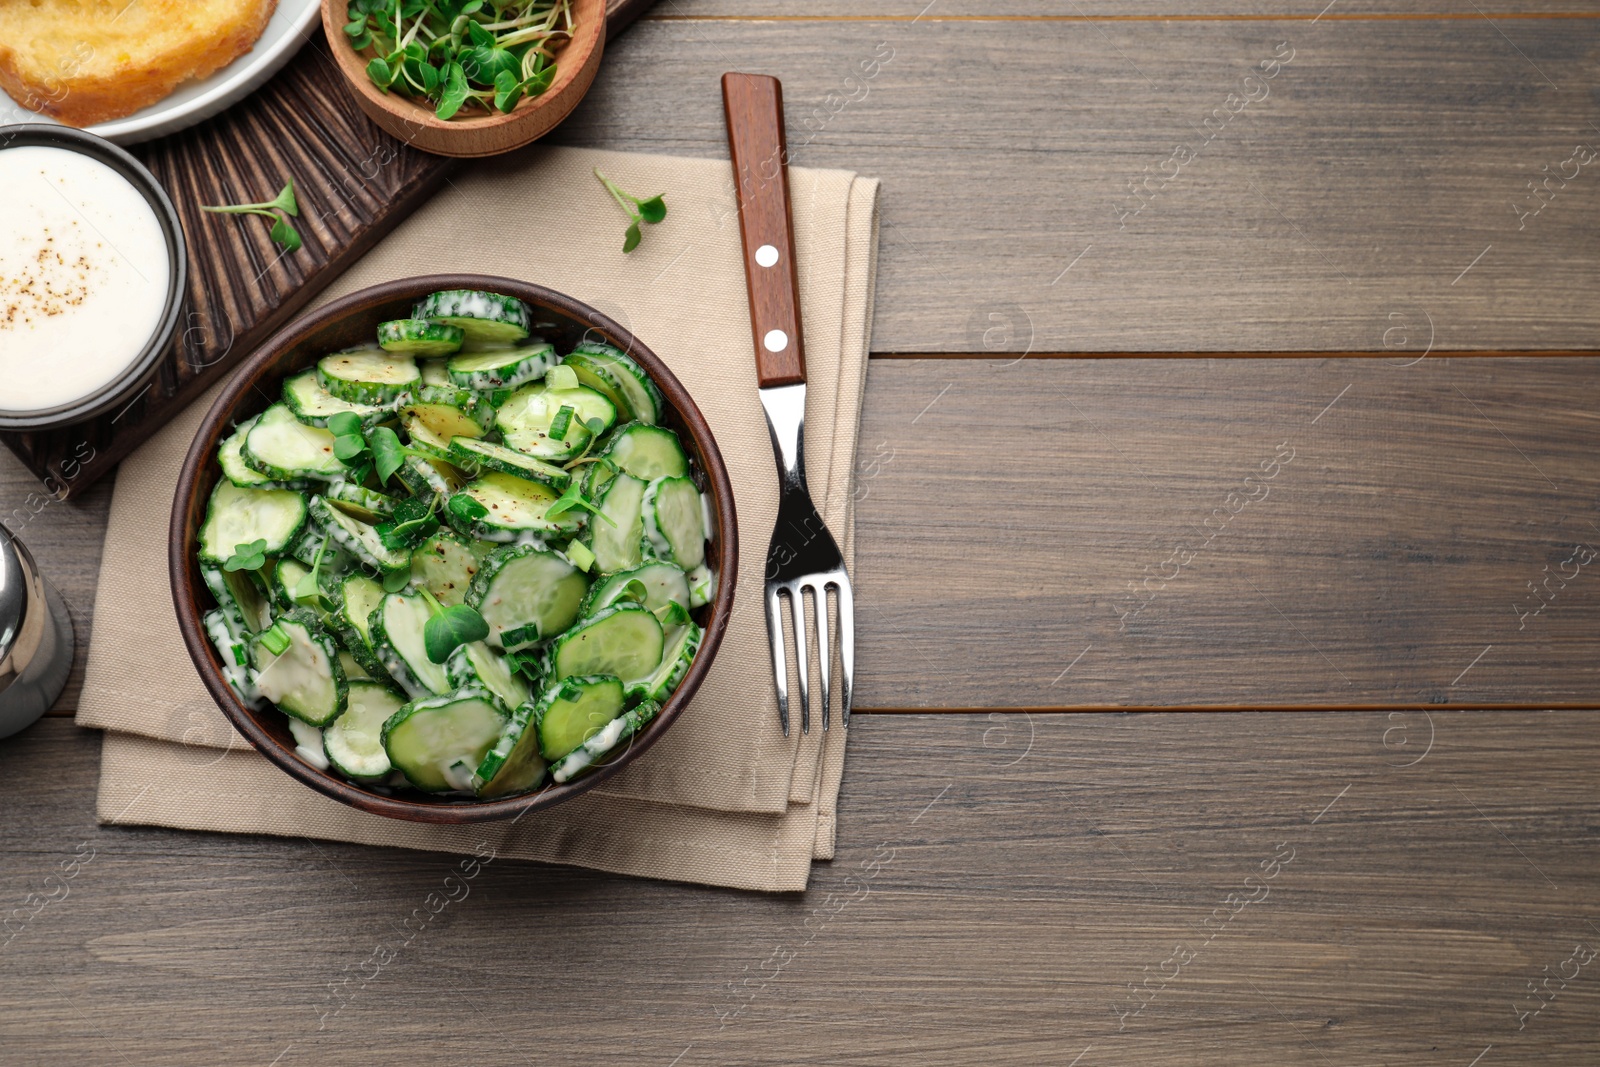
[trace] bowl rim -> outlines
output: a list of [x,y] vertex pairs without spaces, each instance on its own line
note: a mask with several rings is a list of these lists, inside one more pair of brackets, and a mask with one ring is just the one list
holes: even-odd
[[27,123],[0,128],[0,152],[19,147],[49,147],[73,151],[92,158],[115,170],[136,189],[152,209],[163,232],[169,261],[168,284],[163,313],[144,348],[114,379],[88,395],[52,408],[33,411],[0,411],[0,431],[36,431],[73,425],[103,413],[122,401],[154,372],[157,364],[171,346],[186,298],[188,274],[187,244],[180,218],[170,196],[150,171],[133,155],[102,137],[77,128],[39,123]]
[[[573,0],[574,4],[586,1],[598,10],[598,16],[581,20],[558,58],[557,77],[548,89],[537,97],[524,96],[509,113],[497,112],[463,118],[440,119],[428,108],[406,97],[380,90],[365,75],[367,59],[351,47],[341,29],[343,22],[339,15],[343,0],[321,0],[323,26],[336,64],[353,91],[368,102],[401,121],[427,131],[466,133],[493,129],[519,122],[565,99],[581,79],[579,97],[585,94],[593,77],[592,53],[603,50],[606,38],[606,4],[597,0]],[[577,101],[571,101],[562,117],[576,106]]]
[[[730,621],[737,579],[738,533],[731,479],[709,426],[687,390],[664,362],[618,323],[581,301],[552,289],[516,279],[476,274],[439,274],[394,279],[342,296],[283,326],[242,363],[213,402],[187,451],[175,491],[169,526],[168,562],[171,591],[182,637],[199,676],[224,715],[258,752],[305,785],[359,810],[411,822],[455,824],[502,819],[558,804],[598,785],[649,749],[679,717],[708,673]],[[701,465],[716,511],[717,586],[700,649],[685,676],[653,720],[622,752],[584,776],[527,794],[496,800],[425,801],[381,794],[306,763],[263,728],[222,677],[220,661],[204,630],[197,594],[202,585],[189,531],[191,512],[199,523],[198,487],[236,405],[272,372],[270,366],[318,331],[379,304],[448,289],[479,289],[511,295],[587,323],[645,368],[686,427],[702,457]]]

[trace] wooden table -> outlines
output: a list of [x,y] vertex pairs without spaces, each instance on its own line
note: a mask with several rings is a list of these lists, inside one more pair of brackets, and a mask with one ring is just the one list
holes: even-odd
[[[882,251],[859,477],[859,700],[842,800],[839,856],[801,897],[763,897],[505,861],[392,961],[371,955],[452,864],[441,856],[316,842],[95,827],[92,805],[100,739],[59,714],[1,746],[0,902],[19,902],[64,860],[91,855],[70,890],[0,948],[0,1060],[7,1064],[708,1063],[1574,1064],[1600,1058],[1599,765],[1597,477],[1600,166],[1594,74],[1600,7],[1450,0],[1105,2],[668,0],[614,45],[594,93],[557,138],[570,144],[722,157],[718,75],[733,68],[781,76],[798,163],[852,168],[885,179]],[[37,510],[22,532],[87,631],[110,484],[69,503],[38,503],[30,477],[0,454],[5,506]],[[326,984],[355,966],[379,971],[345,1012],[325,1020]],[[890,56],[869,82],[850,79],[871,56]]]

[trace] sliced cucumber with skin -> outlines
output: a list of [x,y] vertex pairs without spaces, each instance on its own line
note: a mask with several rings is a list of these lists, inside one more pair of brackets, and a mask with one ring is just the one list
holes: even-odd
[[552,649],[553,677],[558,679],[598,674],[614,675],[629,684],[648,678],[661,663],[664,644],[663,630],[657,617],[641,605],[624,603],[612,606],[579,623],[558,637]]
[[609,439],[600,454],[618,469],[646,481],[667,477],[686,477],[689,473],[688,461],[677,435],[668,428],[640,423],[630,423],[619,428]]
[[449,453],[462,467],[492,470],[548,485],[559,493],[570,483],[571,475],[560,467],[542,461],[505,446],[467,437],[456,437],[450,442]]
[[236,486],[246,488],[269,489],[303,489],[308,483],[303,478],[286,481],[275,481],[251,466],[244,457],[243,447],[249,432],[257,423],[259,416],[255,416],[238,425],[233,433],[219,447],[219,464],[225,477]]
[[424,454],[431,459],[449,462],[449,438],[439,438],[426,424],[415,418],[402,418],[401,422],[409,439],[409,447]]
[[[338,718],[346,708],[347,685],[338,656],[338,646],[312,613],[303,609],[295,609],[276,620],[274,627],[289,639],[288,647],[275,655],[257,672],[256,685],[261,694],[287,714],[313,726],[322,727]],[[257,637],[257,656],[266,648]]]
[[335,397],[321,386],[315,367],[284,380],[282,392],[283,402],[300,422],[313,427],[326,428],[328,419],[337,414],[348,413],[356,415],[362,422],[364,428],[369,429],[391,416],[391,412],[384,406],[355,403]]
[[486,406],[480,407],[476,398],[451,386],[428,386],[423,389],[416,399],[399,409],[403,424],[421,423],[431,435],[445,442],[457,436],[472,438],[482,437],[493,422],[493,410]]
[[664,702],[683,680],[703,640],[704,630],[692,621],[676,628],[665,643],[661,663],[649,677],[629,686],[627,695],[630,700],[639,699]]
[[474,790],[480,798],[489,799],[526,793],[539,785],[544,779],[547,764],[541,755],[537,731],[532,724],[536,703],[529,701],[518,706],[502,729],[500,736],[479,765],[473,779]]
[[600,342],[583,342],[563,362],[577,373],[580,382],[604,393],[617,404],[624,414],[623,421],[635,421],[656,426],[666,405],[659,389],[639,365],[619,349]]
[[420,381],[422,386],[447,386],[452,384],[447,368],[447,359],[427,359],[419,362]]
[[340,481],[330,484],[324,495],[328,501],[346,513],[364,523],[373,524],[391,515],[397,501],[392,496],[349,482]]
[[342,601],[339,608],[332,616],[333,624],[346,650],[368,675],[374,679],[387,680],[388,676],[384,665],[373,646],[370,631],[370,616],[386,595],[381,583],[364,574],[353,574],[344,578],[340,587]]
[[715,598],[717,589],[717,575],[705,564],[703,563],[686,574],[689,584],[689,605],[691,609],[698,608],[710,603]]
[[589,523],[584,542],[594,555],[598,571],[604,575],[638,567],[644,561],[640,543],[644,533],[643,518],[643,503],[647,486],[645,482],[620,472],[607,486],[598,503],[599,514],[609,519],[609,523],[596,516]]
[[[507,446],[540,459],[558,462],[574,458],[588,443],[592,435],[587,423],[598,419],[602,433],[617,421],[617,407],[600,392],[587,388],[555,390],[541,382],[517,389],[496,411],[495,424]],[[565,432],[558,438],[550,434],[552,424],[563,407],[571,407],[573,411]]]
[[558,365],[560,360],[551,344],[537,342],[513,347],[490,349],[456,355],[447,362],[447,371],[450,381],[462,388],[478,391],[517,387],[543,377],[551,367]]
[[373,526],[362,522],[330,504],[325,498],[317,497],[312,500],[311,513],[319,528],[340,548],[348,552],[363,564],[376,570],[385,571],[410,566],[410,552],[387,547]]
[[403,699],[386,686],[370,681],[353,681],[348,684],[347,710],[324,730],[322,736],[325,755],[332,766],[348,777],[363,780],[377,780],[387,775],[393,769],[382,738],[384,725],[403,707]]
[[683,570],[670,562],[654,561],[604,577],[594,584],[585,598],[580,614],[586,617],[610,606],[622,596],[630,582],[638,580],[644,588],[645,594],[642,604],[655,614],[671,603],[677,603],[687,610],[690,606],[688,581]]
[[[470,690],[459,693],[417,700],[403,706],[382,726],[381,741],[391,763],[415,786],[429,792],[470,789],[471,775],[500,737],[506,718],[488,693]],[[460,765],[465,765],[465,773],[455,770]]]
[[415,318],[388,321],[380,324],[377,330],[378,345],[386,351],[417,357],[432,357],[449,355],[458,351],[464,342],[465,334],[459,327]]
[[374,345],[356,348],[324,356],[317,364],[318,381],[327,392],[340,399],[361,404],[381,405],[393,403],[403,394],[416,388],[420,381],[420,370],[411,356],[389,353]]
[[510,344],[528,338],[533,315],[528,305],[519,299],[494,293],[468,290],[451,290],[433,293],[419,301],[413,308],[413,318],[448,324],[461,328],[468,342],[490,344]]
[[658,714],[659,708],[655,703],[646,702],[626,711],[585,742],[578,748],[550,768],[551,777],[558,784],[568,781],[597,762],[638,733]]
[[427,655],[423,632],[432,613],[426,601],[418,595],[387,594],[369,618],[369,631],[372,645],[387,674],[413,699],[452,691],[444,666],[432,662]]
[[481,688],[493,695],[508,713],[526,701],[529,695],[526,683],[515,674],[511,666],[485,643],[480,641],[462,645],[451,654],[445,666],[450,683],[458,689]]
[[445,509],[445,516],[452,526],[464,535],[492,542],[507,543],[516,541],[525,533],[541,536],[570,536],[582,528],[582,512],[575,509],[553,519],[546,517],[547,511],[560,495],[547,485],[496,472],[489,472],[471,481],[449,500]]
[[203,625],[223,665],[222,675],[242,702],[251,708],[259,708],[262,702],[260,694],[255,685],[250,648],[250,636],[241,627],[238,620],[223,608],[217,608],[203,616]]
[[225,479],[218,482],[209,499],[206,518],[197,535],[199,559],[203,563],[224,564],[240,546],[264,540],[266,555],[274,555],[284,550],[306,524],[308,512],[306,496],[293,490],[243,488]]
[[465,602],[491,546],[462,538],[447,530],[440,530],[413,549],[411,565],[412,580],[417,585],[425,588],[446,606],[454,606]]
[[355,659],[349,652],[347,648],[341,648],[339,655],[339,660],[348,682],[373,680],[372,674]]
[[658,478],[649,484],[642,501],[642,515],[645,534],[653,547],[657,557],[677,564],[686,570],[691,570],[704,562],[706,534],[700,492],[688,477]]
[[452,465],[436,460],[427,460],[414,456],[407,456],[396,474],[400,481],[413,495],[427,500],[434,496],[448,496],[459,490],[467,481],[466,476]]
[[277,481],[313,480],[328,481],[344,477],[349,469],[334,453],[334,436],[329,431],[300,422],[286,404],[274,404],[261,414],[246,437],[243,447],[243,457],[249,465]]
[[615,676],[591,675],[566,679],[550,686],[534,706],[531,719],[538,736],[540,753],[546,761],[559,760],[579,747],[622,713],[624,700],[623,683]]
[[269,625],[272,617],[271,602],[267,591],[262,588],[256,571],[228,571],[220,567],[201,566],[202,578],[222,609],[234,612],[247,630],[252,632],[264,629]]
[[557,553],[530,546],[510,546],[489,554],[464,601],[480,613],[489,627],[488,644],[509,651],[518,650],[566,631],[576,619],[588,584],[585,576]]

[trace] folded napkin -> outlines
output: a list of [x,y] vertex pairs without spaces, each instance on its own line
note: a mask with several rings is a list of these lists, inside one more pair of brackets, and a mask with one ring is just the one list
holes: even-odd
[[[764,557],[778,508],[775,469],[757,388],[731,168],[726,162],[555,148],[537,148],[473,166],[392,233],[334,284],[322,301],[391,278],[433,272],[471,272],[522,278],[570,294],[620,322],[667,363],[696,400],[717,438],[735,489],[741,565],[732,620],[713,667],[691,705],[653,749],[605,784],[562,805],[511,821],[452,827],[413,824],[366,814],[325,798],[276,769],[235,732],[203,688],[181,639],[171,605],[166,558],[167,524],[177,472],[211,397],[196,403],[120,465],[108,526],[78,724],[105,730],[98,809],[101,822],[313,837],[432,850],[471,850],[487,843],[503,856],[568,863],[642,876],[771,891],[804,889],[813,858],[831,858],[847,731],[780,734],[761,599]],[[805,452],[813,497],[849,561],[853,559],[852,470],[866,365],[877,242],[877,182],[847,172],[794,168],[790,171],[809,384]],[[620,251],[626,219],[590,172],[595,168],[640,196],[664,192],[670,214],[627,256]]]

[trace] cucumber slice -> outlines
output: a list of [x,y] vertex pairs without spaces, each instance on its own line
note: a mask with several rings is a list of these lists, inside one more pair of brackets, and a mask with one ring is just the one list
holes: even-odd
[[449,379],[458,386],[469,390],[486,391],[501,388],[514,388],[543,377],[551,367],[558,365],[560,360],[551,344],[539,343],[460,354],[450,359],[447,364]]
[[373,646],[370,631],[370,616],[386,595],[381,583],[364,574],[353,574],[344,578],[340,585],[341,605],[331,616],[331,622],[348,653],[369,677],[380,680],[388,680],[387,670]]
[[601,674],[615,675],[627,684],[649,678],[661,662],[664,643],[662,627],[653,613],[638,604],[622,603],[603,610],[591,618],[580,622],[558,638],[553,646],[552,659],[555,679]]
[[480,798],[489,799],[526,793],[539,785],[545,776],[546,764],[539,750],[538,731],[531,726],[536,705],[531,701],[518,706],[502,729],[500,736],[477,769],[473,779],[474,790]]
[[617,468],[645,481],[666,477],[686,477],[689,473],[688,461],[677,435],[668,428],[638,423],[631,423],[617,429],[600,454]]
[[700,493],[691,479],[674,477],[657,479],[649,484],[642,501],[642,514],[644,531],[658,558],[673,562],[688,571],[704,563],[706,535]]
[[369,618],[369,631],[372,645],[387,674],[413,699],[451,692],[451,686],[443,666],[432,662],[427,656],[424,641],[424,628],[432,613],[426,601],[415,595],[387,594]]
[[270,598],[260,582],[259,575],[253,571],[228,571],[219,567],[201,566],[201,572],[203,579],[217,601],[219,608],[236,617],[246,630],[252,632],[264,629],[270,624],[272,616]]
[[488,644],[511,652],[564,632],[577,618],[588,582],[584,575],[558,554],[529,545],[501,548],[488,556],[464,601],[480,613],[489,627]]
[[460,327],[418,319],[401,319],[381,323],[377,330],[378,345],[385,351],[418,357],[444,356],[457,352],[461,347],[465,336]]
[[584,542],[593,554],[600,574],[609,574],[637,567],[644,561],[640,543],[644,531],[642,506],[647,486],[645,482],[620,472],[607,486],[598,504],[600,514],[609,519],[609,523],[596,516],[590,522]]
[[718,582],[717,575],[703,562],[699,567],[692,569],[686,576],[689,583],[689,605],[691,609],[702,607],[715,599]]
[[203,625],[223,664],[223,675],[243,703],[253,708],[259,708],[262,703],[260,694],[255,685],[250,653],[250,637],[242,628],[238,619],[221,607],[203,615]]
[[467,477],[454,467],[441,461],[424,459],[414,456],[407,456],[402,465],[395,473],[402,483],[415,496],[428,500],[435,496],[448,496],[459,490],[467,481]]
[[452,384],[447,369],[447,359],[426,359],[419,363],[420,381],[423,386],[448,386]]
[[642,605],[654,613],[658,613],[669,604],[676,603],[685,609],[689,609],[689,585],[684,571],[670,562],[656,561],[609,575],[595,583],[583,603],[580,614],[588,617],[609,606],[622,597],[630,582],[638,580],[646,590]]
[[624,413],[623,421],[636,421],[649,425],[657,424],[666,405],[660,390],[639,365],[616,347],[599,342],[583,342],[564,361],[564,365],[570,366],[583,384],[606,394]]
[[313,726],[324,726],[338,718],[346,708],[347,683],[338,659],[338,645],[309,611],[295,608],[276,621],[275,628],[289,639],[289,645],[281,654],[270,654],[257,637],[256,654],[260,658],[272,657],[257,671],[256,684],[261,694],[287,714]]
[[414,701],[401,707],[382,727],[381,740],[391,762],[414,786],[429,792],[469,789],[472,774],[501,735],[506,718],[487,693],[470,691]]
[[382,405],[394,402],[403,394],[415,388],[420,383],[420,371],[411,356],[388,353],[375,346],[364,346],[324,356],[316,365],[318,381],[327,392],[340,399],[361,404]]
[[352,683],[359,680],[368,681],[373,680],[372,675],[351,655],[347,649],[341,649],[339,653],[339,660],[348,682]]
[[329,431],[302,423],[286,405],[280,403],[272,406],[262,413],[246,437],[243,447],[243,457],[248,464],[276,481],[313,479],[328,481],[343,477],[349,469],[334,454],[334,437]]
[[457,436],[472,438],[482,437],[492,422],[492,408],[478,408],[471,394],[458,391],[452,386],[427,386],[417,400],[404,406],[400,412],[403,424],[419,423],[429,431],[430,436],[446,442]]
[[339,481],[331,484],[326,490],[325,497],[340,510],[364,523],[373,524],[392,515],[396,501],[394,497],[350,482]]
[[599,499],[605,489],[619,472],[616,466],[607,461],[586,464],[587,473],[584,487],[585,495],[591,500]]
[[[606,396],[592,389],[581,387],[574,389],[550,389],[543,383],[535,383],[516,390],[498,409],[494,422],[507,446],[544,460],[561,461],[575,457],[589,442],[591,435],[587,425],[590,420],[600,420],[602,433],[617,421],[617,408]],[[557,438],[549,432],[562,407],[571,407],[573,412],[565,432]]]
[[237,486],[245,488],[272,489],[303,489],[307,484],[305,480],[298,479],[282,482],[275,481],[249,465],[243,454],[243,446],[249,432],[257,423],[259,416],[255,416],[238,425],[233,433],[219,447],[218,461],[225,477]]
[[629,686],[627,695],[630,700],[640,699],[664,703],[685,677],[703,640],[704,630],[692,621],[677,628],[666,642],[661,663],[649,677]]
[[411,571],[413,582],[427,589],[444,605],[453,606],[465,602],[490,546],[481,542],[471,542],[442,529],[420,544],[412,553]]
[[452,653],[445,666],[450,683],[457,689],[477,688],[485,690],[497,699],[507,712],[520,706],[529,696],[526,683],[516,675],[508,662],[481,641],[460,646]]
[[520,341],[529,336],[532,318],[531,308],[519,299],[492,293],[468,290],[438,291],[422,299],[414,307],[412,317],[456,326],[462,329],[468,342],[490,344],[508,344]]
[[315,367],[284,380],[282,394],[283,402],[300,422],[313,427],[326,428],[328,419],[336,414],[349,413],[357,415],[362,421],[364,428],[370,429],[390,416],[388,409],[377,405],[355,403],[335,397],[321,386]]
[[548,485],[559,493],[570,483],[571,475],[563,469],[501,445],[465,437],[455,437],[450,444],[450,456],[463,467],[492,470]]
[[332,766],[348,777],[365,780],[380,779],[393,769],[382,739],[383,726],[403,707],[403,700],[387,687],[374,682],[354,681],[348,684],[347,711],[323,731],[324,752]]
[[320,770],[326,770],[330,766],[324,750],[322,729],[308,724],[292,716],[286,715],[288,726],[296,745],[295,752],[303,760]]
[[239,546],[265,540],[265,554],[274,555],[284,550],[306,524],[308,508],[305,496],[298,491],[275,489],[257,489],[240,487],[227,480],[221,480],[215,487],[208,503],[207,516],[197,535],[199,560],[203,563],[225,564]]
[[402,418],[401,422],[409,441],[409,447],[427,454],[431,459],[449,462],[449,439],[439,437],[425,424],[414,418]]
[[410,566],[410,552],[386,546],[374,527],[358,520],[332,505],[321,496],[313,498],[311,509],[313,519],[338,547],[351,554],[364,565],[379,570],[390,570]]
[[582,512],[569,511],[551,520],[545,514],[560,495],[547,485],[497,472],[489,472],[472,481],[450,499],[445,508],[445,517],[458,532],[481,540],[504,543],[517,541],[524,533],[551,536],[570,536],[582,528]]
[[588,739],[601,731],[622,712],[624,695],[622,682],[614,676],[596,675],[570,678],[551,686],[541,697],[533,709],[531,718],[538,737],[540,753],[545,760],[559,760],[581,746]]
[[646,702],[626,711],[551,768],[551,777],[557,783],[564,783],[590,767],[621,744],[634,736],[658,714],[660,708],[654,703]]

